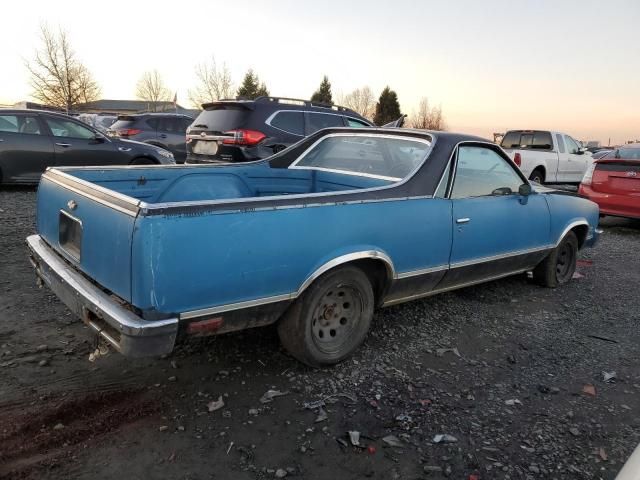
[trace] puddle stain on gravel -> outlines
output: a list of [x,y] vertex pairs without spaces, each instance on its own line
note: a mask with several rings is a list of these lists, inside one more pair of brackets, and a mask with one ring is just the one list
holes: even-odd
[[6,406],[0,411],[0,479],[19,478],[39,478],[38,471],[44,468],[50,468],[59,465],[74,454],[79,444],[85,445],[119,428],[155,414],[160,410],[160,402],[145,395],[143,391],[113,391],[95,393],[73,398],[42,399],[28,407]]

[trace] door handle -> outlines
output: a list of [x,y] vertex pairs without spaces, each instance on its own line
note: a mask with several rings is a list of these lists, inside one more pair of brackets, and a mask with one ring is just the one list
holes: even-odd
[[467,223],[472,219],[468,218],[460,218],[456,220],[457,225],[458,224],[463,224]]
[[56,143],[56,145],[61,147],[66,148],[71,146],[71,144],[67,143]]

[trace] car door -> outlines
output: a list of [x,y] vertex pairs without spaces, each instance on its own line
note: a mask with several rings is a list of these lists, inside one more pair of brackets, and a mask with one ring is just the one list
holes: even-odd
[[450,268],[439,288],[458,286],[499,277],[534,267],[548,253],[550,240],[550,214],[544,195],[533,192],[529,195],[518,194],[520,186],[528,183],[508,158],[494,146],[486,144],[462,144],[457,148],[453,181],[449,188],[449,197],[451,201],[453,224],[452,246],[450,258]]
[[566,169],[563,173],[563,181],[572,182],[580,182],[588,166],[588,161],[591,157],[584,154],[577,142],[572,137],[565,135],[564,137],[567,150],[567,156]]
[[122,163],[123,154],[119,152],[111,140],[98,132],[79,122],[59,116],[43,115],[44,120],[50,131],[53,138],[56,161],[57,166],[84,166],[117,164]]
[[167,117],[159,118],[157,133],[158,139],[160,143],[173,153],[176,159],[182,161],[186,158],[186,138],[185,140],[186,125],[183,129],[183,120],[181,117],[169,116]]
[[37,114],[24,113],[2,113],[0,117],[0,182],[36,183],[41,175],[47,167],[55,165],[55,158],[52,140],[41,123]]

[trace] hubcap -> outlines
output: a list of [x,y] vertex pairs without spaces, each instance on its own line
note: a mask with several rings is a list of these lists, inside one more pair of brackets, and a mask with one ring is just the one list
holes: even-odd
[[348,285],[339,285],[332,288],[327,289],[314,310],[312,320],[312,337],[317,348],[326,354],[335,354],[339,353],[343,345],[349,340],[350,336],[360,321],[363,308],[362,297],[358,289]]

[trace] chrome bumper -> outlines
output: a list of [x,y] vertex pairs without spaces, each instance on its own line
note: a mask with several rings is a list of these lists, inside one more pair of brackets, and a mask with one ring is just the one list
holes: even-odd
[[30,259],[38,276],[59,298],[67,307],[117,350],[127,356],[135,357],[160,355],[171,352],[174,346],[178,329],[178,319],[174,318],[155,321],[144,320],[122,305],[113,297],[107,294],[88,280],[60,257],[38,234],[27,237],[27,244],[30,251]]

